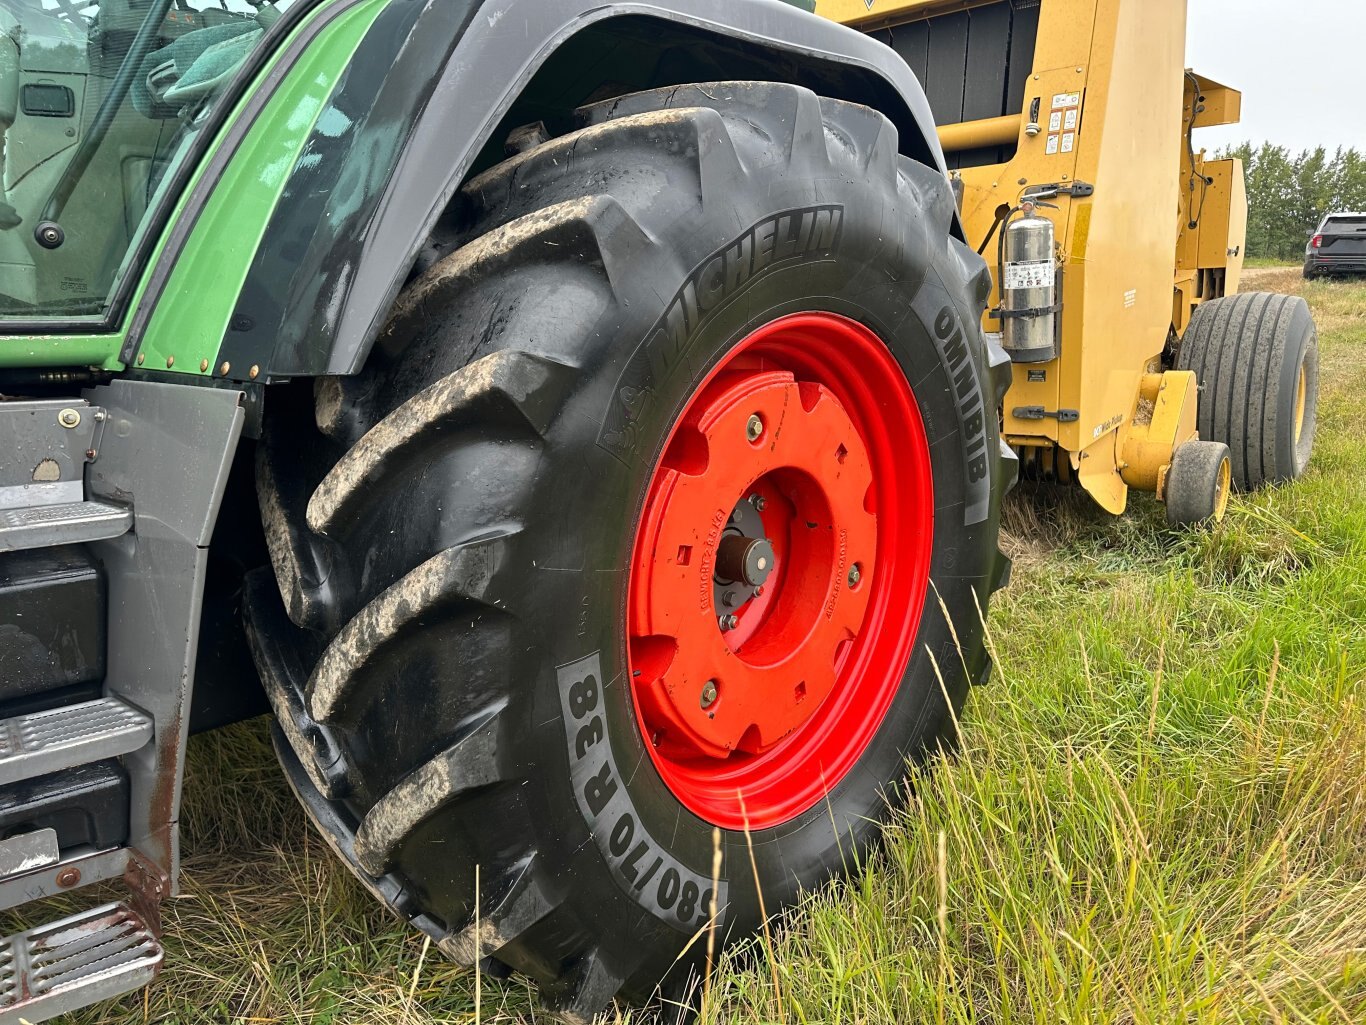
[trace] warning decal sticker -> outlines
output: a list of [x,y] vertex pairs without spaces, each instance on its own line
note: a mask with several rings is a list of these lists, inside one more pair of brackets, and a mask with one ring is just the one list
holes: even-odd
[[1007,263],[1005,267],[1005,286],[1007,290],[1050,288],[1055,284],[1056,267],[1052,260]]

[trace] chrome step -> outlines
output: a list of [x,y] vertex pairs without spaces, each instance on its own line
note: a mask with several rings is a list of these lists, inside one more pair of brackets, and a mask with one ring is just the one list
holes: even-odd
[[36,1023],[137,989],[153,981],[164,958],[163,948],[139,915],[125,904],[110,904],[0,940],[0,1025],[18,1025],[22,1022]]
[[60,853],[56,829],[48,827],[21,833],[0,841],[0,881],[16,876],[25,875],[40,869],[47,868],[60,862]]
[[102,759],[126,754],[142,748],[152,738],[153,724],[149,716],[116,698],[108,697],[40,712],[26,714],[0,721],[0,786]]
[[133,517],[129,508],[98,500],[0,508],[0,551],[39,548],[71,543],[95,541],[119,537],[132,529]]

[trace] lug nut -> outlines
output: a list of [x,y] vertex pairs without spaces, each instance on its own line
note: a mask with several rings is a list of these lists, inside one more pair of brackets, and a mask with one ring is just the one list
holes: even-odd
[[752,506],[757,512],[763,512],[766,506],[766,501],[762,495],[755,494],[750,496],[749,501]]
[[848,575],[848,583],[851,588],[855,586],[861,581],[861,568],[860,564],[856,563],[851,566]]
[[732,613],[724,616],[718,617],[718,624],[723,632],[735,629],[738,625],[738,617]]
[[717,686],[715,680],[708,680],[703,686],[700,699],[700,708],[707,709],[717,700],[718,692]]
[[750,416],[747,423],[746,432],[748,440],[752,443],[758,441],[764,432],[764,422],[761,416],[756,413]]

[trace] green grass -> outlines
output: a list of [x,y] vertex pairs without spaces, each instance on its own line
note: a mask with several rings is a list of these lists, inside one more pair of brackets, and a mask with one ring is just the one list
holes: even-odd
[[[1170,532],[1156,503],[1140,499],[1127,517],[1113,521],[1075,495],[1042,489],[1013,497],[1008,517],[1015,578],[989,619],[999,673],[968,705],[962,757],[917,771],[912,804],[887,828],[884,848],[845,881],[813,894],[779,924],[770,954],[759,941],[726,957],[712,983],[706,1021],[897,1023],[1344,1023],[1366,1022],[1366,484],[1360,445],[1366,434],[1366,284],[1304,283],[1295,269],[1254,272],[1245,287],[1305,292],[1319,317],[1324,363],[1319,445],[1310,474],[1298,485],[1234,499],[1225,525],[1208,531]],[[259,722],[197,739],[191,746],[185,813],[184,895],[167,908],[168,968],[149,994],[85,1013],[77,1021],[377,1023],[475,1021],[473,975],[424,952],[421,939],[377,909],[310,831],[279,779]],[[523,981],[483,982],[479,1021],[543,1022]]]
[[1286,260],[1276,257],[1246,257],[1244,263],[1245,268],[1252,270],[1264,270],[1285,268],[1288,265]]

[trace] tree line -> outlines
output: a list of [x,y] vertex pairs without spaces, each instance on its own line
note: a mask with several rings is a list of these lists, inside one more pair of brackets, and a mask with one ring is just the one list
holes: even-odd
[[1288,260],[1302,258],[1306,244],[1326,213],[1338,211],[1366,211],[1366,155],[1354,149],[1338,149],[1331,155],[1322,147],[1293,154],[1287,148],[1266,143],[1256,148],[1249,142],[1219,154],[1225,157],[1238,157],[1244,162],[1249,204],[1247,255]]

